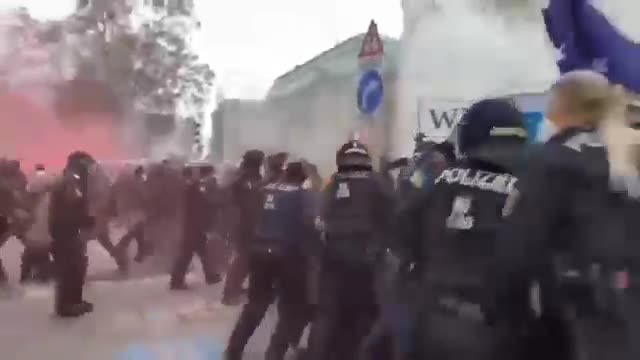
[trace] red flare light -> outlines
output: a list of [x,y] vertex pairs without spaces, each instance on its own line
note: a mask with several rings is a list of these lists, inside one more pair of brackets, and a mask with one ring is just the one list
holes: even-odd
[[[124,159],[128,157],[118,140],[118,129],[114,127],[111,114],[91,114],[85,113],[71,116],[63,120],[57,117],[55,111],[32,100],[29,94],[0,92],[0,157],[5,157],[21,160],[23,171],[29,171],[38,163],[42,163],[49,169],[61,169],[64,165],[68,154],[77,150],[82,150],[92,154],[97,160],[111,160]],[[75,124],[67,127],[63,124]]]

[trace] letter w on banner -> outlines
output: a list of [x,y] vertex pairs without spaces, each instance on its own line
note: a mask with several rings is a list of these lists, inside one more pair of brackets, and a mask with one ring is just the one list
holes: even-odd
[[593,5],[592,0],[550,0],[547,8],[543,10],[543,16],[549,37],[557,51],[557,63],[561,73],[579,69],[591,69],[605,74],[612,83],[623,85],[626,89],[636,93],[640,93],[640,45],[630,40]]

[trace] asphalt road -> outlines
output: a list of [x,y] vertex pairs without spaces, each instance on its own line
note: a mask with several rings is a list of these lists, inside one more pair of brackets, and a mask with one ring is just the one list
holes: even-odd
[[[169,292],[168,287],[168,276],[134,268],[131,277],[125,279],[114,275],[115,264],[97,244],[91,243],[89,251],[91,265],[89,272],[92,279],[86,286],[86,298],[94,303],[96,312],[78,319],[60,319],[52,316],[53,290],[51,286],[19,286],[16,281],[21,247],[17,242],[12,241],[1,250],[0,254],[12,280],[12,289],[0,293],[0,358],[16,360],[131,360],[200,359],[215,360],[222,359],[221,354],[240,307],[228,307],[220,304],[221,285],[207,286],[199,275],[201,271],[197,265],[188,280],[194,289],[184,292]],[[270,311],[269,316],[250,343],[245,356],[247,360],[262,359],[273,323],[274,312]]]

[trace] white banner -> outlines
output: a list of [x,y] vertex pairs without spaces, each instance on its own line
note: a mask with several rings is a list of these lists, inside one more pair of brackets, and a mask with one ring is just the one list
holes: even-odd
[[425,99],[419,99],[417,107],[418,125],[420,130],[426,135],[427,139],[440,142],[449,138],[456,126],[468,109],[472,102],[462,101],[428,101]]
[[[425,133],[428,139],[440,142],[448,139],[452,134],[456,126],[468,109],[475,101],[455,100],[438,100],[423,98],[417,98],[417,113],[419,130]],[[523,112],[543,112],[546,101],[546,94],[542,93],[525,93],[506,96],[503,98],[508,98],[514,101],[515,105]]]

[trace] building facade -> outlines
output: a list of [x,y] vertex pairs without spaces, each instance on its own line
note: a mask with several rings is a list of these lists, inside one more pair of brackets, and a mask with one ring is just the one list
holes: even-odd
[[[212,151],[218,159],[237,160],[247,148],[259,148],[267,152],[288,151],[297,157],[303,157],[317,163],[326,174],[334,168],[335,152],[339,146],[347,140],[360,121],[356,103],[356,93],[359,74],[358,56],[365,34],[360,34],[344,41],[276,78],[263,101],[229,100],[222,102],[214,115]],[[399,42],[395,39],[383,37],[385,56],[382,67],[385,84],[384,114],[380,117],[392,117],[395,111],[394,88],[399,50]]]

